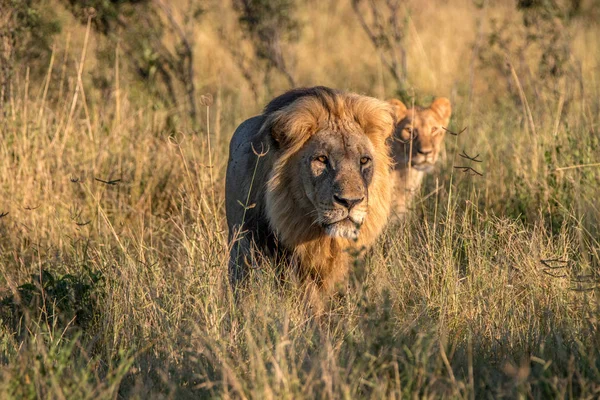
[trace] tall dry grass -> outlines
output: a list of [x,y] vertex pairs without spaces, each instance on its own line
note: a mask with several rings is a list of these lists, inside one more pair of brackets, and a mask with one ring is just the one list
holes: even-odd
[[[598,27],[574,27],[574,57],[581,61],[585,93],[568,84],[563,95],[573,99],[566,107],[560,93],[539,99],[524,92],[530,112],[518,102],[496,100],[508,97],[481,69],[472,78],[467,71],[479,14],[469,1],[414,9],[409,43],[410,75],[418,92],[451,96],[455,108],[451,130],[469,129],[459,136],[448,136],[445,157],[437,174],[429,178],[409,220],[390,226],[364,262],[357,259],[347,288],[331,300],[329,312],[316,319],[301,301],[296,288],[276,286],[269,264],[256,273],[248,295],[236,305],[227,286],[227,247],[223,203],[227,142],[236,124],[259,110],[264,99],[254,100],[210,25],[198,27],[200,59],[197,72],[205,90],[215,87],[213,103],[203,108],[203,130],[190,131],[184,121],[174,129],[164,126],[165,116],[180,110],[155,110],[123,77],[107,100],[94,94],[89,73],[95,66],[92,49],[97,38],[89,34],[87,55],[82,58],[86,28],[74,28],[67,50],[66,39],[58,44],[49,80],[36,83],[22,69],[6,120],[0,122],[0,297],[0,392],[2,398],[383,398],[423,397],[428,398],[597,398],[600,391],[599,276],[600,168],[587,165],[599,162]],[[317,1],[301,9],[307,32],[296,48],[298,79],[304,84],[327,84],[387,98],[394,94],[372,48],[353,19],[350,6],[341,0],[333,6]],[[481,164],[468,163],[459,153],[480,154]],[[456,165],[476,168],[483,176],[464,174]],[[487,12],[510,13],[501,5]],[[81,72],[71,60],[84,60]],[[447,14],[460,23],[445,24]]]

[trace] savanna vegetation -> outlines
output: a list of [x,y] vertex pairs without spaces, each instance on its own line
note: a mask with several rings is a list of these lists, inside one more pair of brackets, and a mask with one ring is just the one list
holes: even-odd
[[[0,398],[589,398],[600,397],[600,4],[594,0],[436,0],[424,2],[415,0],[232,0],[223,2],[210,0],[0,0]],[[256,270],[247,295],[236,304],[227,281],[228,242],[224,214],[224,176],[230,135],[241,121],[258,113],[271,98],[292,87],[319,84],[426,106],[433,96],[447,96],[454,105],[445,154],[437,172],[428,177],[408,220],[388,226],[375,248],[355,263],[349,281],[321,316],[314,316],[294,285],[276,285],[269,263]]]

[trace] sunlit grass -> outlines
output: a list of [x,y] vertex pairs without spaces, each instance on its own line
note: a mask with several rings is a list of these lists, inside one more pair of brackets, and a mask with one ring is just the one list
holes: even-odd
[[[580,33],[575,46],[586,67],[584,78],[589,87],[584,94],[573,91],[572,103],[561,108],[561,98],[549,95],[542,101],[527,93],[536,130],[534,138],[521,104],[510,99],[497,103],[476,90],[471,104],[464,86],[469,79],[457,57],[441,67],[439,48],[450,54],[456,37],[423,32],[417,23],[415,30],[430,56],[429,66],[412,76],[424,82],[417,89],[452,93],[454,115],[450,129],[465,133],[447,137],[446,153],[438,171],[427,180],[408,220],[390,225],[364,261],[357,259],[348,282],[331,301],[324,315],[315,317],[294,285],[278,285],[268,264],[256,272],[246,294],[236,304],[227,284],[228,243],[224,213],[224,179],[228,139],[235,126],[262,106],[249,101],[244,87],[236,94],[225,78],[223,101],[202,109],[202,115],[223,114],[217,129],[207,129],[205,116],[200,132],[181,126],[164,126],[165,116],[178,110],[158,110],[146,105],[121,83],[120,101],[102,102],[92,95],[89,119],[79,100],[69,131],[65,129],[74,90],[51,91],[61,83],[50,81],[50,95],[41,114],[43,84],[32,82],[27,94],[22,84],[5,121],[0,121],[0,293],[0,397],[29,398],[401,398],[410,397],[441,398],[597,398],[600,392],[599,276],[600,258],[600,168],[586,165],[600,162],[598,81],[593,40]],[[372,73],[367,82],[359,79],[360,71],[376,67],[376,55],[364,53],[359,64],[343,52],[355,45],[345,41],[321,64],[302,52],[298,64],[300,80],[393,96]],[[311,32],[298,48],[308,47],[324,57],[336,40]],[[474,32],[474,18],[468,17],[469,6],[463,4],[452,13],[465,18],[464,32]],[[458,156],[463,150],[484,160],[477,166]],[[470,176],[454,166],[471,165],[483,174]],[[348,72],[330,67],[342,61],[350,66]],[[210,65],[201,68],[207,79],[214,75]],[[370,45],[364,37],[358,47],[366,52]],[[414,18],[432,18],[430,8]],[[419,58],[419,48],[410,49],[412,57]],[[222,74],[235,76],[232,66]],[[318,82],[310,81],[314,67]],[[78,71],[66,71],[75,80]]]

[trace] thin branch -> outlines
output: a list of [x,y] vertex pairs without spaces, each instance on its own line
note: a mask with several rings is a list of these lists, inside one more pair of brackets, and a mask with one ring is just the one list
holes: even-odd
[[[544,266],[545,267],[551,269],[558,269],[566,267],[568,265],[568,261],[559,259],[541,259],[540,261]],[[556,263],[560,265],[551,265],[551,263]]]
[[544,272],[545,274],[555,278],[563,278],[567,277],[567,274],[556,274],[552,273],[547,270],[542,270],[543,274]]
[[121,181],[121,179],[109,180],[104,180],[94,177],[95,180],[108,185],[117,185],[117,183]]
[[190,109],[189,112],[193,123],[196,124],[197,120],[197,108],[195,98],[195,89],[193,64],[194,60],[193,46],[189,39],[189,34],[187,34],[179,23],[178,23],[173,15],[171,8],[166,5],[162,0],[155,0],[155,2],[167,17],[171,27],[178,37],[185,50],[183,51],[178,51],[179,55],[177,59],[179,64],[182,79],[186,90]]
[[600,286],[596,285],[597,286],[593,286],[585,288],[580,287],[576,288],[573,287],[569,289],[576,292],[585,292],[594,291],[598,289],[600,289]]
[[480,154],[478,154],[474,156],[470,156],[467,154],[465,150],[463,150],[463,151],[459,156],[463,158],[467,159],[471,161],[479,163],[483,162],[483,161],[478,159],[479,155]]
[[463,171],[461,172],[469,173],[470,175],[474,175],[483,176],[483,174],[470,167],[466,166],[454,166],[455,169],[459,169]]
[[463,128],[462,130],[457,133],[451,131],[445,127],[442,126],[442,130],[443,129],[450,134],[454,136],[457,136],[465,132],[468,127]]
[[[356,15],[361,26],[377,51],[381,60],[386,66],[389,71],[396,82],[399,88],[405,87],[404,78],[398,71],[397,61],[396,61],[394,56],[393,45],[389,42],[389,38],[385,37],[385,30],[380,21],[379,11],[374,3],[370,1],[370,7],[373,18],[373,28],[369,25],[359,7],[360,0],[352,0],[352,7]],[[387,55],[382,47],[380,37],[384,37],[388,42],[388,49],[391,54]],[[395,37],[395,45],[401,47],[401,46],[397,37]],[[375,28],[378,32],[377,33],[373,32]],[[397,26],[393,28],[397,31]],[[397,25],[397,21],[393,22]]]

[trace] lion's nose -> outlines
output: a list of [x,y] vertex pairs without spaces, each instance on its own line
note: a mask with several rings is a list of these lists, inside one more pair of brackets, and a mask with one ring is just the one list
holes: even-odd
[[364,197],[356,198],[344,197],[336,195],[333,196],[335,202],[339,203],[340,204],[349,210],[353,208],[356,205],[360,203],[364,200]]
[[419,150],[418,148],[418,153],[425,155],[430,155],[428,154],[432,153],[432,149],[430,148],[420,148]]

